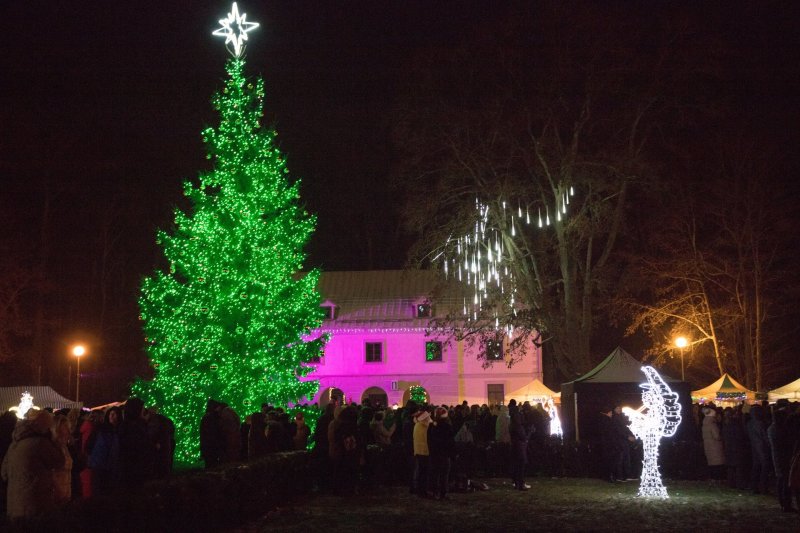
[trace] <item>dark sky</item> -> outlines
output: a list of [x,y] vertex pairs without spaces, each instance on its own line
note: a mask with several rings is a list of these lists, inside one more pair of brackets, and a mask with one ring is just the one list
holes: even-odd
[[[104,270],[122,281],[134,317],[139,278],[151,271],[161,256],[155,244],[155,229],[169,224],[184,181],[208,167],[199,132],[218,120],[208,101],[221,84],[228,55],[221,38],[210,35],[230,9],[229,1],[130,1],[23,0],[0,6],[0,209],[0,253],[18,256],[21,263],[41,261],[41,242],[48,242],[45,252],[52,298],[61,310],[54,326],[64,343],[74,330],[91,330],[99,319],[89,308],[99,295],[66,290],[65,286],[94,287],[103,270],[103,251],[111,251],[116,262]],[[408,241],[399,230],[398,203],[388,185],[396,162],[390,138],[393,107],[414,59],[426,49],[451,45],[482,33],[485,21],[510,5],[505,2],[355,1],[242,0],[239,8],[262,27],[251,33],[247,50],[248,72],[265,78],[267,120],[274,123],[293,176],[302,178],[301,198],[318,217],[318,230],[309,246],[311,263],[329,270],[403,267]],[[710,32],[717,34],[717,42],[741,55],[741,68],[731,72],[731,85],[741,86],[739,97],[751,116],[763,116],[758,132],[772,131],[789,152],[797,151],[797,17],[784,2],[761,2],[745,10],[746,3],[704,3],[692,13],[707,12]],[[644,16],[655,2],[630,3],[632,14]],[[121,326],[135,331],[135,323]]]

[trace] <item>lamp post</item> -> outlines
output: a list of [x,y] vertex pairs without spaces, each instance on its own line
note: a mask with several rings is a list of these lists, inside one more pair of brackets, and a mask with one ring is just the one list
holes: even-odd
[[72,347],[72,353],[76,358],[77,363],[76,384],[76,402],[79,402],[80,373],[80,362],[81,358],[86,352],[85,346],[79,344]]
[[682,381],[685,381],[684,366],[684,348],[688,345],[688,341],[685,337],[681,336],[675,339],[675,345],[680,349],[681,367],[681,377]]

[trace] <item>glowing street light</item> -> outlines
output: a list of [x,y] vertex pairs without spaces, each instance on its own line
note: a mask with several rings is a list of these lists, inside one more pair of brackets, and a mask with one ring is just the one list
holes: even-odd
[[79,402],[80,371],[80,361],[82,356],[86,354],[86,347],[80,344],[73,346],[72,351],[72,355],[76,356],[77,363],[76,386],[76,402]]
[[681,375],[682,381],[685,381],[684,368],[684,351],[685,347],[690,343],[688,341],[685,337],[681,336],[675,339],[675,345],[680,349],[681,363]]

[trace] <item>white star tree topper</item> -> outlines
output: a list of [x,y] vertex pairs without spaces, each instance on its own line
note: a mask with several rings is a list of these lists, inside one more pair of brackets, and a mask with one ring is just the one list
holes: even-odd
[[241,57],[244,47],[244,42],[248,40],[247,33],[259,27],[259,23],[250,22],[246,21],[246,13],[239,13],[238,7],[235,1],[227,18],[219,20],[221,27],[214,31],[213,35],[218,36],[222,36],[226,38],[225,43],[226,47],[231,42],[233,46],[232,55],[237,58]]

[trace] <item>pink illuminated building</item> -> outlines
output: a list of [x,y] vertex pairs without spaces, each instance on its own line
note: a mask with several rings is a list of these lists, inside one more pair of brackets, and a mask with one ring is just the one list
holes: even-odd
[[426,335],[426,329],[432,317],[444,315],[447,309],[461,306],[460,298],[430,298],[438,279],[436,273],[418,270],[391,270],[387,271],[361,271],[323,272],[318,287],[327,316],[320,331],[331,334],[323,356],[315,365],[317,370],[308,377],[320,381],[319,391],[314,400],[324,405],[334,396],[343,396],[348,401],[362,402],[366,397],[383,405],[403,405],[409,396],[409,388],[416,385],[423,387],[432,403],[449,405],[463,402],[497,404],[514,398],[521,402],[527,400],[535,379],[542,379],[541,352],[532,342],[525,358],[510,368],[504,363],[502,350],[496,350],[497,362],[485,370],[469,346],[460,341],[446,342],[446,337]]

